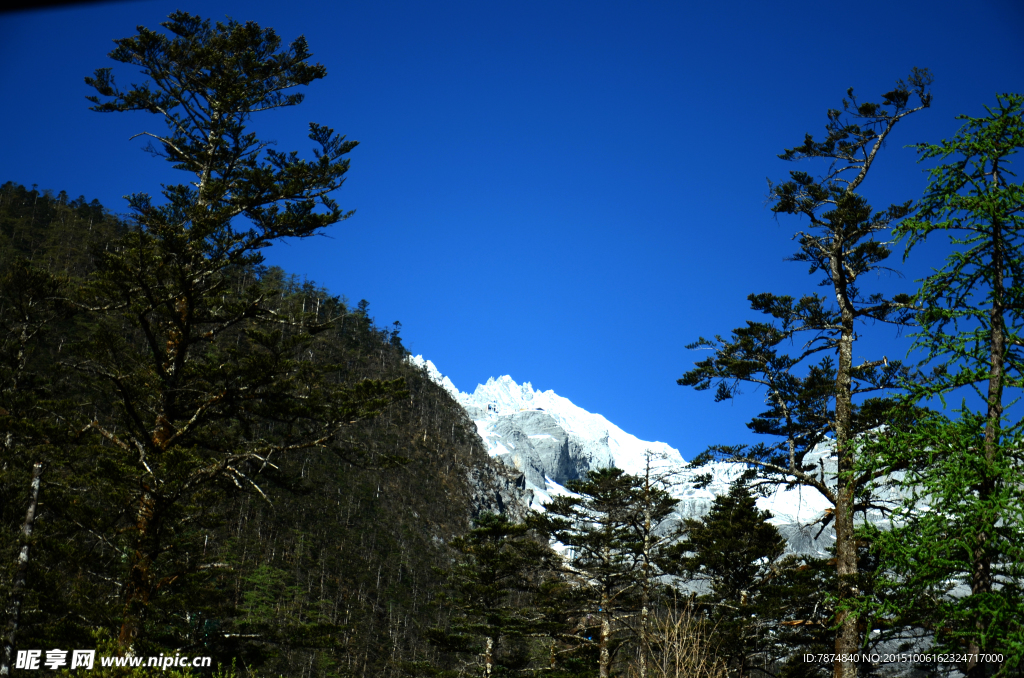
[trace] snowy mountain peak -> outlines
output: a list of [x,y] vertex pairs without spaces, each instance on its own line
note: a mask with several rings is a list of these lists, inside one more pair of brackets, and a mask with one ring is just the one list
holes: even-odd
[[[593,469],[615,466],[633,475],[642,475],[650,458],[651,474],[669,479],[668,490],[680,502],[676,509],[680,518],[697,518],[707,513],[716,496],[724,494],[744,470],[740,464],[718,463],[698,469],[691,469],[677,450],[666,443],[644,441],[624,431],[602,415],[589,412],[550,390],[537,392],[529,381],[519,384],[508,375],[488,379],[470,394],[462,392],[428,360],[416,355],[408,361],[424,369],[432,380],[447,390],[473,420],[489,454],[523,473],[527,489],[534,493],[532,508],[539,510],[554,495],[566,493],[564,485],[571,480],[583,478]],[[791,551],[822,554],[834,538],[832,529],[821,530],[818,522],[830,505],[816,490],[796,488],[778,490],[757,502],[759,508],[772,512],[772,521],[787,538]],[[833,468],[828,442],[810,454],[824,459],[824,468]],[[697,489],[694,484],[697,475],[711,472],[712,479],[709,487]]]
[[[570,438],[574,438],[588,458],[585,469],[615,466],[633,474],[643,473],[646,462],[646,452],[650,450],[657,467],[665,464],[686,465],[678,451],[665,443],[644,441],[624,431],[602,415],[589,412],[550,390],[537,392],[529,381],[519,384],[509,375],[489,378],[485,384],[478,384],[472,395],[459,392],[448,378],[443,376],[429,360],[417,356],[409,360],[415,365],[425,366],[431,378],[451,393],[477,423],[478,429],[492,456],[509,452],[495,433],[498,422],[528,412],[538,413],[530,418],[523,415],[518,419],[534,419],[536,426],[547,417]],[[579,476],[571,474],[567,477],[551,477],[557,482],[562,483]]]

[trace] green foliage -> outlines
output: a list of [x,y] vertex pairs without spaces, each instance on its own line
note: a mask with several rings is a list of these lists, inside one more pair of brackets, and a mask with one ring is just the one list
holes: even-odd
[[310,124],[314,161],[274,150],[245,128],[253,114],[302,102],[302,95],[282,93],[325,76],[325,68],[306,64],[310,54],[302,38],[283,51],[274,31],[232,21],[215,24],[178,11],[163,25],[171,37],[141,27],[137,36],[118,40],[112,59],[141,68],[149,80],[121,92],[108,68],[86,81],[97,90],[93,110],[104,112],[145,111],[163,116],[170,132],[163,136],[145,132],[160,145],[154,151],[193,176],[192,182],[163,188],[164,203],[155,205],[147,194],[132,195],[133,227],[97,258],[97,270],[78,303],[94,313],[94,324],[67,364],[88,378],[94,399],[112,403],[112,409],[80,411],[74,425],[104,441],[103,456],[116,471],[112,492],[120,492],[123,542],[129,552],[121,641],[128,646],[144,631],[150,601],[174,583],[199,575],[193,549],[225,488],[263,490],[251,477],[283,455],[311,448],[357,454],[343,440],[343,431],[406,395],[402,379],[342,383],[341,366],[318,358],[315,338],[340,318],[338,305],[312,311],[279,305],[284,292],[273,277],[244,275],[262,262],[261,249],[284,237],[306,237],[347,217],[328,195],[341,186],[349,165],[344,156],[355,146],[321,125]]
[[877,534],[877,551],[890,577],[891,596],[880,607],[892,624],[922,627],[932,634],[936,648],[969,653],[1002,653],[1005,664],[966,662],[962,668],[972,677],[1013,671],[1024,658],[1024,633],[1019,620],[1024,609],[1020,590],[1023,534],[1019,495],[1024,461],[1020,452],[1021,422],[1008,417],[1007,390],[1021,388],[1022,280],[1024,276],[1024,186],[1013,182],[1012,159],[1024,145],[1024,96],[1003,94],[985,118],[960,117],[967,122],[950,141],[916,146],[923,159],[937,158],[945,161],[929,171],[930,181],[919,211],[896,230],[910,250],[934,234],[946,234],[955,248],[942,267],[923,281],[914,301],[919,308],[915,347],[927,351],[925,361],[934,363],[931,374],[910,385],[909,404],[937,395],[945,405],[945,396],[968,388],[983,400],[978,412],[962,402],[957,420],[927,413],[909,426],[896,425],[878,441],[874,472],[902,477],[904,498],[889,532]]
[[0,576],[9,582],[33,462],[43,461],[44,475],[17,641],[20,647],[89,647],[98,632],[121,653],[154,654],[184,649],[211,656],[223,667],[239,659],[248,674],[395,675],[407,662],[436,657],[420,630],[439,622],[430,603],[440,580],[434,569],[448,561],[447,542],[465,530],[472,507],[468,473],[491,465],[461,407],[408,362],[398,331],[377,329],[364,299],[356,309],[323,289],[262,265],[261,250],[283,237],[306,237],[346,217],[329,195],[342,184],[354,143],[312,124],[313,160],[275,151],[245,129],[253,114],[302,100],[288,91],[324,76],[323,66],[310,66],[303,39],[284,50],[272,31],[233,22],[214,24],[176,12],[160,34],[141,27],[137,36],[119,41],[112,58],[142,69],[149,80],[121,92],[106,68],[91,78],[98,112],[145,111],[161,115],[169,127],[150,149],[193,177],[187,183],[166,187],[161,200],[133,194],[129,222],[113,218],[98,204],[4,184],[0,189],[0,323],[6,331],[0,342],[0,444],[5,446],[0,472]]
[[682,538],[667,551],[665,569],[704,591],[693,600],[694,608],[715,630],[719,656],[739,675],[747,675],[751,670],[766,669],[786,660],[790,655],[808,651],[821,641],[828,615],[823,605],[823,594],[829,583],[827,564],[820,560],[784,556],[786,542],[776,528],[767,522],[771,515],[756,508],[755,499],[743,481],[732,485],[728,494],[716,498],[709,513],[700,520],[686,519]]
[[469,671],[489,675],[514,675],[530,667],[533,638],[541,635],[552,626],[538,611],[536,601],[543,575],[550,567],[551,550],[531,534],[525,524],[514,524],[505,517],[485,512],[474,523],[474,528],[464,535],[453,540],[451,545],[460,559],[446,574],[445,590],[438,598],[448,617],[448,626],[428,630],[427,637],[444,651],[468,656]]
[[729,493],[716,498],[708,515],[700,520],[687,519],[683,539],[671,550],[680,557],[673,572],[691,579],[707,581],[711,588],[710,595],[717,599],[734,603],[753,600],[785,549],[785,541],[776,528],[769,523],[770,513],[756,509],[754,498],[745,484],[738,482],[731,486]]
[[[19,640],[49,647],[87,643],[90,629],[119,629],[121,648],[145,653],[186,646],[282,671],[296,665],[325,676],[345,672],[380,673],[425,649],[416,629],[432,594],[433,573],[445,553],[424,534],[423,520],[442,538],[463,529],[469,510],[468,467],[488,463],[458,406],[409,365],[396,332],[377,331],[363,301],[355,313],[339,298],[261,266],[261,249],[284,237],[305,237],[347,217],[328,195],[342,184],[352,143],[312,124],[313,161],[274,151],[244,129],[252,114],[302,100],[283,91],[324,76],[324,68],[305,64],[309,54],[302,39],[283,51],[274,32],[232,22],[216,25],[176,12],[165,26],[170,36],[146,30],[119,42],[113,58],[142,68],[149,81],[120,92],[107,69],[89,80],[98,90],[96,111],[144,110],[164,116],[169,130],[154,150],[194,177],[191,183],[166,187],[158,205],[143,193],[131,196],[132,221],[122,225],[93,203],[56,198],[9,184],[0,191],[0,256],[5,263],[1,320],[15,339],[4,338],[4,440],[8,447],[2,472],[4,575],[17,547],[27,469],[44,460],[43,515],[33,546]],[[95,243],[96,249],[68,249],[66,243]]]
[[[937,144],[916,145],[922,159],[950,160],[929,170],[929,184],[917,214],[903,222],[894,234],[906,240],[907,253],[930,237],[945,233],[956,248],[939,271],[923,280],[915,301],[921,309],[917,321],[922,331],[915,333],[915,347],[927,350],[927,360],[942,359],[931,378],[921,385],[918,395],[943,394],[965,386],[988,382],[992,377],[992,353],[997,333],[1003,345],[998,347],[1002,370],[998,375],[1003,388],[1020,387],[1022,322],[1021,281],[1024,277],[1024,184],[1013,182],[1012,159],[1024,145],[1024,96],[1009,94],[997,99],[998,104],[986,118],[959,117],[967,122],[953,138]],[[986,401],[990,395],[975,386],[975,392]]]
[[601,666],[606,670],[616,662],[618,653],[629,644],[638,642],[637,632],[647,622],[640,616],[647,603],[643,595],[662,572],[657,566],[661,561],[660,553],[667,542],[651,538],[669,517],[678,501],[669,497],[665,491],[619,469],[607,468],[594,471],[584,480],[569,481],[567,488],[575,494],[558,496],[546,505],[546,512],[530,516],[529,523],[550,539],[556,540],[567,549],[566,562],[560,573],[563,581],[550,583],[546,590],[550,598],[549,606],[561,610],[551,618],[561,620],[564,629],[551,635],[562,644],[555,656],[568,658],[574,656],[580,661],[589,654],[597,654],[591,669]]
[[[886,462],[900,470],[904,499],[894,513],[890,530],[866,528],[885,569],[878,615],[894,628],[911,627],[930,631],[935,652],[961,652],[973,642],[984,652],[1005,654],[1004,672],[1019,664],[1024,643],[1024,597],[1021,590],[1024,558],[1024,511],[1019,500],[1022,459],[1019,437],[1005,440],[993,465],[984,455],[986,417],[963,409],[955,421],[933,412],[910,427],[895,428],[879,442]],[[995,586],[979,589],[973,587],[980,563]],[[999,479],[1015,479],[983,492],[984,484],[994,474]]]
[[[433,570],[451,563],[446,543],[465,531],[472,508],[468,472],[490,463],[461,407],[406,360],[407,353],[391,331],[375,328],[366,302],[359,311],[321,288],[276,269],[242,268],[230,271],[228,295],[258,284],[277,291],[265,303],[280,318],[301,318],[303,309],[328,327],[310,337],[305,358],[315,365],[337,365],[332,380],[349,389],[365,380],[404,381],[410,397],[382,408],[379,415],[349,425],[337,446],[294,450],[248,476],[262,489],[269,502],[251,487],[217,483],[165,515],[181,521],[163,534],[169,548],[154,567],[162,574],[159,594],[151,600],[138,642],[140,655],[180,650],[214,657],[215,666],[227,666],[235,659],[263,675],[288,675],[298,667],[314,675],[399,675],[404,664],[425,659],[442,667],[452,664],[429,646],[421,630],[441,623],[432,602],[444,579]],[[122,586],[131,553],[134,461],[108,443],[68,431],[67,420],[86,406],[108,417],[117,400],[86,373],[68,370],[63,363],[81,356],[75,350],[99,325],[95,311],[82,310],[49,318],[29,343],[30,357],[19,377],[38,386],[27,393],[9,388],[7,406],[23,401],[35,415],[3,418],[3,440],[12,440],[0,465],[0,569],[4,582],[10,582],[26,508],[32,461],[44,461],[43,482],[18,637],[18,647],[93,647],[96,629],[116,639],[123,620]],[[10,185],[0,190],[0,223],[13,224],[15,234],[35,207],[34,242],[55,242],[54,230],[72,239],[89,232],[89,220],[66,217],[56,198]],[[58,279],[68,270],[67,289],[82,289],[98,258],[125,229],[101,210],[92,232],[104,229],[107,239],[66,259],[36,253],[31,274]],[[251,414],[248,425],[270,435],[281,422]],[[240,361],[248,349],[243,334],[234,339]],[[17,322],[8,304],[0,309],[1,322]],[[14,261],[8,239],[0,255]],[[226,427],[240,420],[224,417]],[[25,287],[28,279],[10,281]]]
[[[883,271],[892,250],[879,236],[913,211],[911,201],[875,211],[858,192],[892,129],[905,117],[930,106],[930,72],[914,68],[907,81],[898,81],[895,89],[883,95],[881,103],[860,103],[849,89],[842,110],[829,109],[825,140],[817,141],[808,133],[802,143],[778,156],[787,161],[814,159],[828,163],[819,178],[805,171],[791,171],[789,180],[769,186],[773,213],[805,217],[809,229],[794,234],[800,248],[789,260],[804,263],[829,294],[809,294],[799,298],[764,293],[750,295],[751,308],[769,318],[735,330],[730,338],[700,339],[688,348],[713,350],[713,354],[686,373],[677,382],[703,391],[716,384],[716,402],[733,398],[742,384],[765,388],[768,408],[746,425],[753,431],[776,438],[770,444],[713,446],[695,460],[699,465],[717,459],[739,462],[755,468],[771,483],[788,486],[799,485],[817,490],[834,508],[826,518],[836,531],[836,654],[853,654],[859,649],[864,632],[850,608],[863,591],[853,513],[872,501],[865,493],[871,476],[858,471],[858,436],[884,422],[891,402],[865,399],[870,394],[900,387],[909,370],[885,357],[854,364],[854,349],[859,327],[866,323],[907,324],[913,312],[909,295],[888,295],[866,289],[863,281],[868,273]],[[806,461],[807,454],[828,438],[836,455],[837,469],[832,478]],[[850,662],[838,662],[836,677],[855,676],[856,669]],[[778,347],[785,342],[803,347],[794,355],[783,354]]]
[[[252,252],[283,236],[304,237],[348,217],[328,195],[341,185],[349,164],[344,157],[355,145],[322,125],[310,123],[310,138],[318,145],[312,162],[299,159],[296,153],[279,153],[245,129],[252,114],[302,103],[304,94],[284,92],[325,77],[325,67],[306,63],[311,56],[304,38],[299,38],[283,51],[277,34],[252,22],[241,24],[232,20],[213,25],[208,21],[181,11],[172,13],[163,25],[172,37],[140,27],[138,36],[118,40],[110,58],[140,68],[150,81],[121,92],[109,68],[99,69],[85,83],[95,88],[100,96],[89,97],[98,112],[144,111],[163,116],[170,132],[165,136],[144,132],[160,145],[154,151],[199,180],[194,184],[168,187],[164,192],[168,205],[152,209],[145,194],[134,195],[130,202],[137,213],[146,213],[146,227],[160,234],[170,245],[206,253],[214,266],[221,259],[254,263]],[[241,214],[251,222],[251,229],[237,231],[229,222]],[[327,211],[313,212],[318,203]],[[189,224],[187,238],[181,226]]]
[[[767,389],[767,409],[746,425],[755,432],[780,439],[775,442],[753,446],[713,446],[699,460],[734,459],[754,464],[776,482],[802,482],[828,494],[826,488],[804,472],[803,457],[829,435],[848,438],[880,424],[878,401],[869,401],[863,414],[851,398],[895,387],[907,372],[900,362],[886,358],[856,366],[843,357],[852,345],[854,324],[868,322],[907,323],[911,311],[906,294],[886,300],[881,294],[864,292],[858,280],[869,271],[880,270],[892,251],[875,237],[911,211],[910,202],[875,213],[855,190],[864,180],[886,136],[902,118],[930,105],[930,73],[915,68],[906,82],[900,80],[894,90],[883,95],[881,104],[859,103],[850,90],[841,110],[830,109],[823,142],[806,135],[804,143],[778,156],[784,160],[825,159],[833,162],[824,176],[816,179],[804,171],[791,171],[789,181],[771,186],[772,212],[807,217],[811,230],[795,234],[800,247],[790,260],[809,263],[809,274],[820,274],[819,285],[831,287],[842,303],[833,307],[826,296],[815,294],[798,297],[765,293],[748,295],[751,309],[767,317],[734,330],[730,337],[702,338],[686,347],[715,352],[679,378],[678,384],[708,391],[714,385],[716,403],[736,397],[744,384]],[[780,352],[778,346],[798,340],[803,349],[793,356]],[[835,410],[837,396],[848,411],[840,417]],[[912,94],[920,100],[918,108],[907,108]]]

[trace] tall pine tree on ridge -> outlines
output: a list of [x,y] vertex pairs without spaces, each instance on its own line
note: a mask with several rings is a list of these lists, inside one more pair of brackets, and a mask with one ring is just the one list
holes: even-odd
[[[867,478],[856,475],[857,434],[881,424],[888,404],[874,400],[855,405],[854,397],[899,386],[904,369],[898,362],[883,358],[854,365],[853,350],[858,325],[867,322],[905,323],[912,312],[908,295],[889,297],[863,291],[863,275],[881,269],[891,250],[876,236],[913,211],[909,202],[876,212],[858,192],[892,129],[903,119],[930,106],[930,72],[915,68],[907,79],[883,95],[881,103],[858,102],[850,89],[841,109],[828,110],[825,139],[817,142],[809,133],[802,144],[778,156],[784,160],[819,159],[829,163],[819,179],[804,171],[791,171],[790,180],[771,186],[772,212],[806,217],[810,229],[795,234],[800,247],[791,260],[808,264],[810,274],[820,274],[820,285],[829,288],[833,298],[811,293],[799,299],[771,294],[750,294],[751,307],[769,318],[735,330],[731,338],[701,339],[688,347],[712,349],[715,355],[698,363],[677,382],[703,391],[716,384],[716,401],[733,399],[741,382],[766,387],[768,410],[747,424],[754,432],[781,438],[781,442],[751,446],[715,446],[699,457],[698,463],[715,458],[740,462],[758,468],[773,483],[813,487],[833,505],[829,518],[836,531],[836,656],[853,657],[862,645],[857,609],[860,592],[854,513]],[[830,435],[839,467],[833,484],[802,461],[808,452]],[[834,664],[834,678],[856,678],[857,668],[855,661],[838,660]],[[777,346],[799,335],[804,350],[794,357],[779,353]],[[793,370],[822,355],[801,377]]]
[[164,204],[158,206],[143,192],[129,197],[135,227],[101,258],[95,284],[88,286],[78,304],[103,318],[70,367],[88,375],[116,406],[111,412],[95,412],[79,427],[97,437],[122,474],[122,496],[134,506],[123,515],[129,540],[120,641],[127,649],[145,634],[147,609],[156,595],[202,566],[183,544],[191,504],[201,505],[223,484],[262,492],[253,475],[274,462],[274,456],[311,448],[346,448],[340,434],[355,421],[371,416],[403,394],[401,382],[365,381],[347,388],[332,375],[338,367],[317,365],[303,358],[313,336],[332,322],[309,312],[284,317],[267,304],[277,291],[256,283],[239,290],[231,286],[231,272],[261,263],[260,250],[285,237],[307,237],[350,216],[329,195],[341,186],[350,163],[344,157],[356,144],[313,122],[308,135],[315,145],[311,162],[270,148],[245,128],[253,114],[302,102],[303,94],[285,92],[326,76],[324,66],[307,64],[310,54],[303,37],[282,51],[275,31],[250,23],[212,23],[179,11],[163,24],[170,36],[140,27],[138,36],[118,40],[112,59],[141,68],[149,81],[119,90],[110,69],[101,69],[85,81],[97,90],[93,110],[104,112],[144,111],[164,118],[167,133],[141,132],[156,143],[155,151],[192,177],[190,182],[163,188]]

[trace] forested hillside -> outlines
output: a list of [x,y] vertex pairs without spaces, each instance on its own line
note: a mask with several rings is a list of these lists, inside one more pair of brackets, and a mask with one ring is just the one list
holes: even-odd
[[[143,655],[176,649],[263,667],[270,673],[383,675],[385,666],[426,656],[420,627],[434,619],[433,599],[440,580],[432,568],[448,566],[447,541],[465,531],[487,492],[489,461],[463,411],[445,392],[409,365],[397,331],[375,328],[363,303],[352,309],[344,300],[280,270],[254,266],[231,272],[234,290],[256,287],[273,292],[273,310],[282,314],[309,309],[330,323],[305,350],[316,365],[333,365],[338,383],[400,379],[403,393],[373,417],[348,427],[338,449],[305,449],[273,458],[265,467],[246,473],[260,489],[225,482],[181,511],[160,555],[175,561],[164,568],[139,638]],[[75,303],[75,293],[96,269],[96,258],[126,233],[126,224],[97,204],[7,183],[0,188],[0,261],[2,280],[4,449],[0,486],[3,523],[2,582],[12,582],[29,500],[33,464],[42,464],[41,481],[21,601],[18,647],[94,647],[96,629],[116,637],[124,612],[123,582],[139,484],[112,443],[86,428],[92,413],[119,407],[89,373],[76,369],[96,317]],[[471,467],[482,485],[469,486]]]

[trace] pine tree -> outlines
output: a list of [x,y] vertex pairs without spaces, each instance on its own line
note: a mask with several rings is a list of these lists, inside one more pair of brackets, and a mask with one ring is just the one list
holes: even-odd
[[[810,230],[796,233],[800,248],[791,260],[808,264],[810,274],[821,274],[820,285],[828,287],[835,306],[827,296],[811,294],[798,299],[770,294],[750,294],[751,307],[769,318],[735,330],[731,338],[701,339],[689,347],[713,349],[714,355],[698,363],[677,382],[703,390],[717,384],[716,401],[734,398],[742,382],[765,387],[768,410],[747,424],[754,432],[780,438],[780,442],[747,446],[714,446],[697,461],[719,458],[749,464],[761,469],[769,480],[781,484],[800,484],[817,490],[833,505],[829,518],[836,532],[837,601],[835,655],[854,655],[862,643],[856,609],[860,591],[854,516],[866,479],[855,474],[859,433],[883,423],[888,404],[882,401],[853,402],[858,396],[898,386],[904,368],[885,357],[855,365],[853,359],[858,326],[866,322],[905,323],[911,311],[907,295],[886,296],[864,291],[863,282],[866,275],[883,269],[891,249],[876,237],[912,211],[910,201],[876,213],[858,192],[892,129],[905,117],[930,106],[930,73],[916,69],[877,103],[859,103],[850,89],[842,110],[829,109],[825,140],[817,142],[808,134],[803,143],[778,157],[790,161],[815,157],[829,162],[823,176],[816,178],[804,171],[790,171],[790,180],[771,186],[772,212],[806,217]],[[839,467],[834,480],[803,462],[808,452],[830,436]],[[855,678],[858,671],[854,662],[840,661],[834,665],[835,678]],[[804,349],[794,357],[780,353],[778,347],[797,338]],[[794,371],[818,357],[800,376]],[[918,99],[917,107],[910,106],[912,96]]]
[[[433,653],[422,631],[437,621],[430,604],[443,581],[432,568],[451,565],[447,542],[464,531],[475,500],[468,473],[486,481],[488,460],[464,411],[450,395],[405,361],[406,353],[390,332],[373,326],[366,310],[354,314],[343,299],[280,269],[255,267],[231,272],[230,288],[237,294],[256,283],[281,292],[266,300],[278,317],[297,317],[305,307],[318,320],[338,319],[313,337],[302,357],[318,365],[338,365],[337,383],[404,377],[412,397],[344,430],[345,448],[311,448],[278,456],[254,478],[270,500],[223,485],[211,487],[201,511],[187,509],[156,566],[168,578],[148,607],[136,651],[156,653],[189,646],[191,653],[213,656],[216,665],[238,663],[274,677],[300,666],[310,676],[399,674],[401,666]],[[8,636],[11,604],[21,600],[16,642],[20,648],[96,647],[96,633],[115,643],[123,611],[120,593],[132,541],[132,475],[117,465],[127,457],[87,435],[76,441],[65,424],[80,415],[84,403],[102,413],[116,404],[102,399],[96,381],[66,367],[70,349],[95,329],[93,313],[81,310],[70,318],[61,313],[46,322],[30,344],[30,358],[18,381],[33,387],[9,391],[34,409],[1,421],[17,426],[13,454],[0,454],[0,631]],[[19,257],[41,272],[68,279],[47,302],[63,302],[68,291],[85,288],[98,254],[110,250],[126,229],[97,203],[80,198],[62,204],[58,193],[0,185],[0,271],[11,272]],[[24,585],[15,586],[26,524],[33,525]],[[33,462],[45,464],[34,521],[25,520],[33,502]],[[13,349],[21,329],[7,324],[0,344]],[[10,298],[0,306],[0,318],[14,323],[16,306]],[[32,280],[21,274],[10,282],[23,286]]]
[[529,645],[549,626],[534,604],[544,571],[548,569],[551,552],[524,524],[515,524],[499,514],[484,513],[475,521],[474,528],[451,543],[459,560],[447,574],[447,585],[440,601],[449,614],[447,627],[436,627],[427,634],[437,646],[448,652],[471,655],[476,672],[485,677],[514,674],[529,667],[531,660]]
[[825,602],[825,591],[834,584],[834,575],[825,559],[785,554],[786,540],[769,521],[771,514],[756,507],[756,499],[745,479],[741,477],[726,494],[716,497],[709,512],[699,520],[687,519],[681,528],[682,536],[665,554],[665,570],[682,580],[692,596],[693,610],[713,628],[720,658],[725,660],[731,675],[745,676],[758,673],[775,673],[781,669],[787,675],[819,675],[822,667],[804,662],[804,654],[828,652],[828,612]]
[[773,658],[769,650],[768,631],[772,628],[771,620],[777,617],[777,602],[766,592],[785,550],[786,541],[774,526],[767,522],[770,513],[756,509],[755,500],[743,482],[736,482],[727,493],[716,498],[709,513],[700,520],[687,519],[684,524],[684,534],[679,543],[673,546],[669,561],[672,565],[672,573],[688,581],[701,583],[708,590],[695,600],[711,619],[721,642],[721,652],[737,675],[746,677],[755,658],[761,654],[763,667]]
[[354,422],[372,416],[403,393],[401,382],[366,381],[347,387],[337,377],[341,367],[310,360],[312,336],[327,329],[333,319],[273,307],[272,302],[284,294],[272,281],[241,277],[262,262],[260,250],[285,237],[308,237],[348,217],[329,195],[342,185],[349,163],[344,157],[355,145],[326,127],[311,122],[312,161],[274,150],[245,128],[254,114],[302,102],[303,94],[285,92],[326,76],[324,66],[307,64],[310,54],[302,37],[283,50],[275,31],[233,21],[217,24],[177,11],[163,25],[169,35],[141,28],[136,36],[117,40],[112,59],[141,68],[148,81],[120,91],[110,69],[101,69],[85,81],[97,90],[93,110],[101,112],[143,111],[163,117],[167,133],[141,132],[152,139],[151,150],[191,176],[190,182],[164,187],[162,202],[140,192],[129,197],[133,225],[100,259],[94,281],[86,287],[78,304],[95,315],[89,334],[68,364],[92,383],[92,403],[84,403],[77,423],[109,476],[110,515],[118,522],[127,559],[122,588],[123,611],[120,638],[123,648],[143,638],[151,601],[208,568],[195,541],[218,499],[231,487],[262,492],[253,475],[274,465],[276,456],[314,448],[349,450],[341,435]]
[[[1024,554],[1024,518],[1020,498],[1024,461],[1022,420],[1007,417],[1008,390],[1021,388],[1024,363],[1024,185],[1013,180],[1012,159],[1024,145],[1024,95],[1006,94],[982,118],[960,117],[967,122],[951,140],[915,146],[923,158],[944,161],[929,171],[930,181],[919,211],[895,231],[907,241],[907,251],[938,234],[948,235],[955,249],[942,268],[924,280],[914,301],[920,309],[914,347],[927,351],[926,361],[939,361],[930,377],[912,385],[908,403],[973,391],[984,403],[976,412],[963,400],[958,421],[931,413],[913,427],[898,427],[881,441],[883,472],[903,471],[907,498],[889,533],[881,535],[879,549],[898,578],[895,583],[903,603],[887,608],[899,622],[922,625],[934,632],[938,648],[972,655],[962,666],[971,678],[990,675],[999,665],[972,658],[978,654],[1003,654],[1007,662],[999,669],[1003,674],[1024,660],[1024,598],[1021,594]],[[970,588],[967,595],[950,591],[958,582]]]
[[597,666],[599,678],[608,678],[617,653],[635,634],[630,631],[643,609],[643,593],[651,580],[661,573],[651,569],[659,561],[650,537],[671,513],[677,501],[668,497],[666,492],[616,468],[606,468],[591,472],[585,480],[570,481],[566,486],[575,496],[556,496],[545,508],[545,512],[531,517],[531,523],[548,537],[561,543],[567,549],[562,574],[571,582],[569,591],[562,590],[564,604],[574,606],[567,620],[571,627],[555,637],[568,644],[570,649],[594,649],[597,653]]

